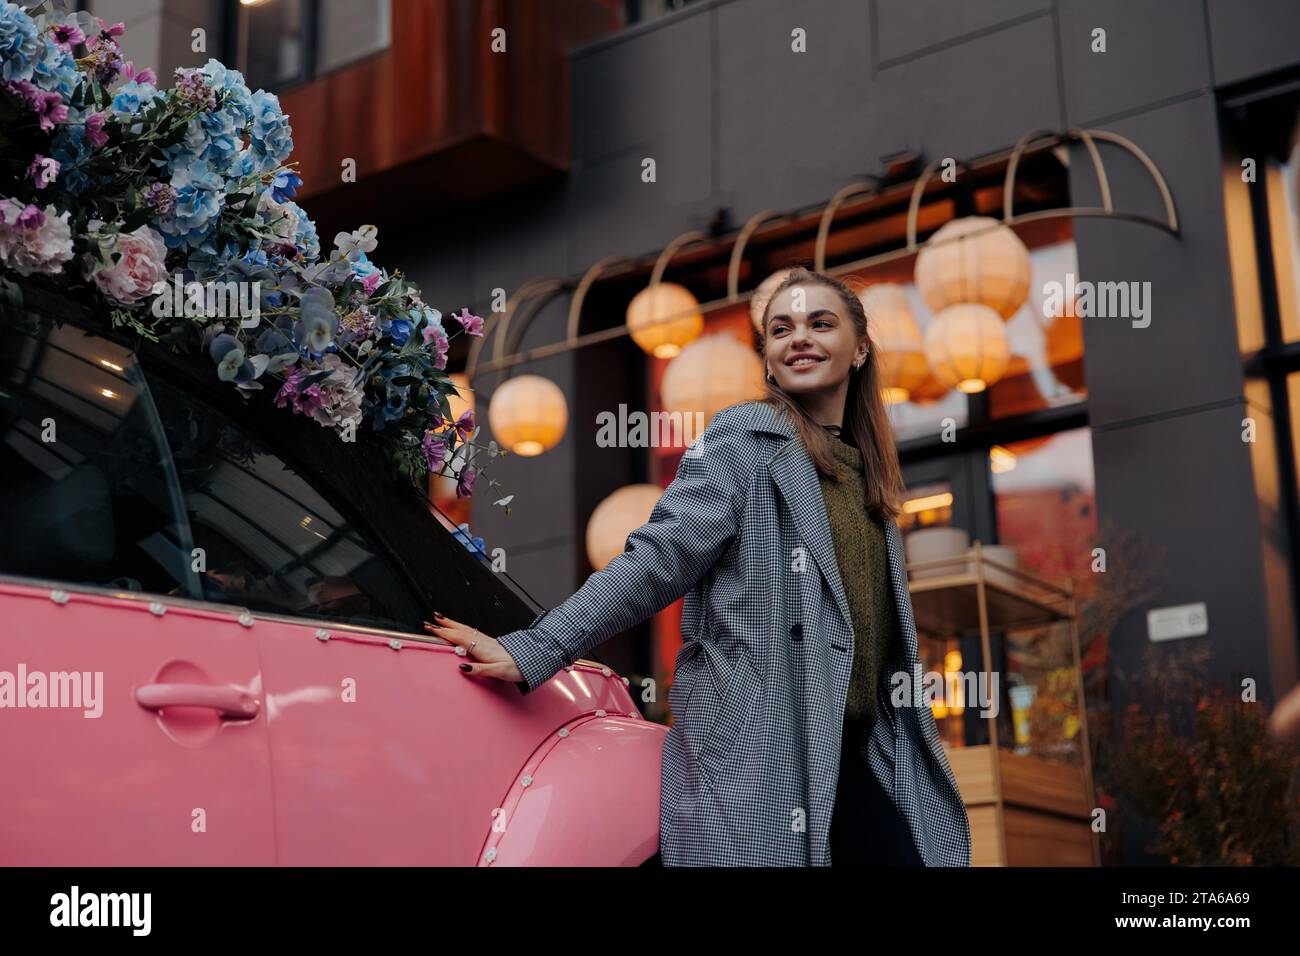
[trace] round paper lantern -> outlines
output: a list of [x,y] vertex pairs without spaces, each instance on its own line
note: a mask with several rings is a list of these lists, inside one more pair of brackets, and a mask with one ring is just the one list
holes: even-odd
[[762,335],[762,319],[768,303],[782,281],[794,270],[788,268],[775,271],[760,283],[751,297],[750,304],[751,320],[757,332]]
[[717,411],[734,403],[761,398],[765,393],[763,362],[752,349],[741,344],[725,332],[703,337],[688,345],[665,369],[661,385],[661,398],[665,411],[687,414],[703,411],[706,424]]
[[881,283],[867,288],[859,297],[868,317],[868,330],[874,347],[878,350],[877,359],[881,373],[883,398],[889,405],[908,401],[913,389],[920,386],[931,374],[926,361],[922,334],[911,312],[906,294],[900,285]]
[[562,391],[555,383],[538,375],[526,374],[508,380],[493,393],[489,407],[489,423],[495,440],[510,451],[523,456],[535,456],[553,447],[562,439],[567,423],[567,404]]
[[1044,330],[1047,360],[1057,379],[1076,391],[1083,391],[1085,382],[1081,365],[1076,363],[1083,357],[1084,349],[1082,326],[1077,310],[1077,302],[1069,302],[1048,315],[1049,320]]
[[600,570],[624,550],[628,534],[647,522],[655,505],[663,493],[663,489],[654,484],[636,484],[620,488],[605,498],[594,510],[588,522],[586,533],[586,547],[589,560],[594,570]]
[[949,307],[938,314],[930,324],[924,340],[926,356],[932,370],[939,380],[967,394],[982,391],[1001,377],[1010,360],[1009,340],[1001,316],[990,307],[973,303],[961,303]]
[[939,229],[918,254],[914,272],[916,289],[935,314],[952,305],[966,302],[984,304],[1005,319],[1011,318],[1027,299],[1031,280],[1031,272],[1028,249],[1012,229],[989,217],[967,217],[949,222]]
[[658,358],[671,358],[679,354],[683,347],[698,337],[705,325],[698,301],[689,290],[678,284],[661,282],[654,287],[649,286],[637,293],[628,306],[626,323],[633,339],[644,351]]
[[913,405],[928,405],[938,402],[951,391],[951,387],[936,376],[927,368],[927,376],[924,382],[911,390],[909,400]]

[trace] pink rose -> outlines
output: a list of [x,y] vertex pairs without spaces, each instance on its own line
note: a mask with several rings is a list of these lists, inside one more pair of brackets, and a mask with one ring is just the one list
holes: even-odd
[[58,213],[53,205],[46,205],[43,210],[36,206],[24,204],[12,199],[0,199],[0,262],[24,276],[38,273],[60,275],[64,264],[73,259],[73,246],[68,212]]
[[87,276],[107,299],[117,305],[132,306],[151,294],[155,284],[166,282],[165,260],[167,252],[165,242],[159,234],[146,224],[129,233],[110,233],[99,235],[103,222],[93,221],[89,224],[90,240],[98,244],[100,260],[89,256]]

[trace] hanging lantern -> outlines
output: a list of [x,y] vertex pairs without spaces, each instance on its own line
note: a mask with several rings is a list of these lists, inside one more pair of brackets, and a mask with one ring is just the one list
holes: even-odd
[[741,344],[729,334],[719,333],[700,338],[686,347],[665,369],[661,385],[661,399],[665,410],[685,415],[702,412],[707,423],[718,410],[739,402],[761,398],[765,393],[763,363],[753,349]]
[[524,456],[535,456],[555,446],[562,439],[567,423],[567,404],[563,393],[555,383],[538,375],[526,374],[508,380],[493,393],[489,407],[489,424],[496,441],[514,453]]
[[951,391],[951,387],[936,376],[927,368],[927,377],[922,384],[911,390],[909,400],[913,405],[926,405],[933,404],[941,400]]
[[992,308],[974,303],[958,303],[940,312],[931,322],[925,336],[925,354],[932,370],[941,381],[967,394],[982,391],[1000,379],[1010,360],[1009,340],[1002,318]]
[[705,325],[698,301],[690,291],[679,284],[662,282],[654,286],[648,286],[637,293],[628,306],[626,322],[633,340],[646,352],[658,358],[671,358],[679,354],[683,347],[698,337]]
[[989,217],[967,217],[951,221],[938,230],[918,254],[914,272],[916,288],[930,309],[937,313],[952,305],[967,302],[985,305],[1005,319],[1010,319],[1027,300],[1032,277],[1028,249],[1012,229]]
[[654,484],[636,484],[620,488],[605,498],[594,510],[587,524],[586,545],[588,559],[595,570],[602,570],[619,554],[623,552],[629,534],[648,521],[653,508],[663,493],[663,489]]
[[1078,314],[1077,300],[1063,303],[1061,307],[1048,313],[1048,324],[1044,329],[1047,361],[1057,379],[1075,391],[1083,391],[1085,383],[1081,364],[1075,364],[1083,358],[1084,346],[1081,320]]
[[751,320],[756,330],[761,336],[763,332],[762,319],[768,303],[782,281],[794,270],[789,268],[776,271],[763,280],[752,295],[750,301]]
[[925,357],[922,333],[911,312],[903,287],[890,283],[881,283],[870,287],[860,294],[859,298],[867,314],[869,334],[877,354],[877,362],[881,373],[882,395],[887,404],[896,404],[908,401],[913,390],[925,382],[930,373]]

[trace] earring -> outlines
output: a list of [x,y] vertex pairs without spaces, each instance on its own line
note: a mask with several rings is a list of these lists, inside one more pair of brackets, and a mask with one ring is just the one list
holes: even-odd
[[776,384],[776,380],[771,374],[769,369],[767,368],[765,376],[767,382],[771,384]]

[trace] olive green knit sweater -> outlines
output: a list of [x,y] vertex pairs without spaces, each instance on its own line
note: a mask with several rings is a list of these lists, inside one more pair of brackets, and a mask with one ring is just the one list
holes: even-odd
[[865,470],[861,453],[856,447],[830,435],[831,447],[837,460],[847,466],[848,478],[838,483],[822,475],[821,484],[841,578],[851,614],[855,637],[852,669],[845,710],[846,730],[869,729],[878,715],[877,687],[883,663],[895,639],[897,620],[889,575],[885,531],[880,519],[869,515],[865,506]]

